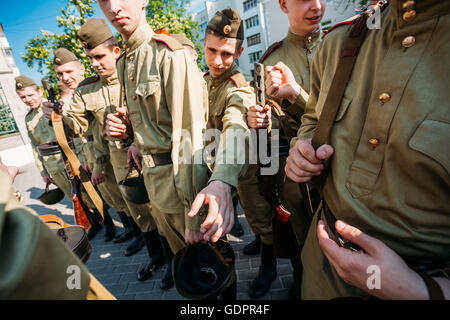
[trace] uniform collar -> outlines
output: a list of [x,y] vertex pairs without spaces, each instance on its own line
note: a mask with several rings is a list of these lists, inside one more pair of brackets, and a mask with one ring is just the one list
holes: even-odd
[[303,36],[295,34],[289,29],[286,37],[287,41],[291,42],[304,48],[309,48],[313,46],[318,41],[320,41],[321,35],[321,30],[319,29],[310,34]]
[[234,61],[232,65],[232,66],[226,71],[221,75],[217,77],[212,77],[214,76],[210,75],[212,82],[217,85],[218,84],[222,83],[228,79],[234,74],[239,72],[238,67]]
[[128,51],[132,51],[138,47],[144,42],[149,40],[153,37],[155,33],[154,32],[148,23],[143,24],[145,25],[140,26],[124,44],[124,48]]
[[398,26],[401,28],[409,25],[419,23],[431,19],[435,17],[444,15],[450,13],[450,1],[434,0],[391,0],[389,5],[391,14],[398,22]]
[[112,76],[105,78],[101,78],[102,83],[109,85],[111,85],[118,84],[119,82],[117,75],[117,73]]

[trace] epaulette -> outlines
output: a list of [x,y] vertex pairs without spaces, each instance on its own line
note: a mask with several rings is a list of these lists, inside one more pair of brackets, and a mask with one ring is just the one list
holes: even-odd
[[248,86],[248,83],[245,77],[242,73],[237,73],[230,77],[230,78],[233,82],[237,88]]
[[159,42],[163,42],[171,51],[180,50],[184,49],[182,45],[175,39],[167,35],[163,34],[156,34],[151,38],[154,40]]
[[266,58],[268,57],[283,44],[283,41],[279,41],[274,43],[270,46],[269,47],[265,52],[261,58],[260,57],[259,63],[263,63]]
[[81,82],[79,83],[78,88],[89,84],[97,82],[100,78],[98,75],[94,75],[96,76],[89,77],[85,79]]

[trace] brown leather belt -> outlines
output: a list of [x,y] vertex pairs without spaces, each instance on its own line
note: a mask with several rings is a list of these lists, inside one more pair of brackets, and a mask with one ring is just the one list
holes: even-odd
[[165,165],[172,164],[171,152],[167,152],[165,153],[151,154],[143,155],[142,162],[146,167],[153,168],[159,166]]

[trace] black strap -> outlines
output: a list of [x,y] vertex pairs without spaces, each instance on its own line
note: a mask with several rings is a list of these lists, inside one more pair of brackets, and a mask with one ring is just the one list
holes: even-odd
[[437,282],[431,277],[429,276],[425,273],[421,271],[416,271],[421,277],[424,281],[428,291],[429,292],[430,300],[445,300],[445,297],[441,288]]

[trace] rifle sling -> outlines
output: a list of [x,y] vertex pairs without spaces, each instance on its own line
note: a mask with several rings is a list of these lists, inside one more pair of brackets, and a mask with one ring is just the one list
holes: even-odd
[[86,172],[82,169],[81,164],[75,154],[69,146],[67,140],[67,138],[65,134],[64,127],[61,116],[55,112],[52,112],[52,124],[58,143],[69,161],[73,169],[75,176],[78,176],[87,193],[96,207],[100,213],[103,219],[104,218],[103,207],[103,202],[102,200],[93,186]]

